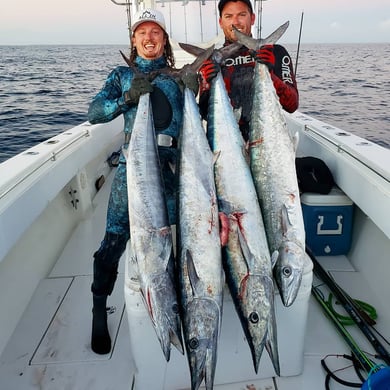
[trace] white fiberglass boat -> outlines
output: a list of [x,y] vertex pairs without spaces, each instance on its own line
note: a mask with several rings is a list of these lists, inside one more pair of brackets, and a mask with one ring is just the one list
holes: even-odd
[[[101,389],[174,390],[190,388],[190,375],[186,358],[174,351],[168,364],[164,358],[139,295],[124,284],[125,261],[121,260],[120,277],[109,301],[111,308],[108,318],[113,347],[109,355],[97,355],[90,350],[92,296],[90,290],[92,278],[92,255],[103,238],[108,197],[115,169],[109,162],[109,157],[120,149],[123,141],[123,123],[121,117],[109,123],[93,125],[86,122],[31,148],[0,164],[0,347],[0,390],[29,389]],[[350,295],[373,306],[378,314],[376,329],[385,335],[390,327],[390,312],[387,299],[390,295],[389,271],[390,235],[390,150],[351,134],[347,129],[340,129],[297,112],[285,116],[291,133],[299,133],[298,157],[311,156],[322,160],[331,169],[337,188],[328,195],[308,194],[301,196],[307,219],[313,219],[314,226],[311,231],[306,225],[306,234],[323,253],[317,253],[319,262]],[[267,354],[263,354],[258,375],[254,372],[249,351],[229,294],[225,294],[224,312],[214,387],[218,389],[318,390],[324,388],[325,374],[320,360],[329,355],[327,363],[333,371],[348,366],[349,362],[333,355],[351,354],[350,348],[311,294],[311,286],[322,284],[312,273],[311,264],[308,260],[300,293],[291,308],[282,307],[280,297],[276,297],[276,308],[281,375],[276,377]],[[353,327],[347,329],[362,349],[370,356],[376,352],[358,329]],[[337,374],[350,381],[358,381],[355,371],[350,366]],[[178,5],[185,10],[188,5],[165,1],[155,6],[165,12]],[[177,52],[178,67],[193,60],[181,52]],[[323,219],[336,214],[336,226],[325,227]],[[346,207],[351,218],[337,219]],[[138,7],[126,2],[130,16]],[[340,383],[332,382],[332,389],[345,389]],[[318,213],[323,215],[317,222]]]

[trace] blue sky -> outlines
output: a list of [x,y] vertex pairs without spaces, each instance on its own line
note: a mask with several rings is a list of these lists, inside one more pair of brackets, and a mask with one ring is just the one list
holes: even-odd
[[[125,7],[119,6],[108,0],[67,0],[63,2],[44,0],[1,0],[0,11],[0,45],[59,44],[128,44],[127,21]],[[268,0],[263,2],[263,11],[262,26],[263,36],[271,32],[279,25],[289,19],[291,25],[280,43],[296,43],[298,39],[301,15],[304,11],[304,20],[301,43],[355,43],[390,42],[390,0],[329,0],[325,1],[311,0]],[[181,24],[183,19],[182,14],[174,16],[169,24],[182,33],[185,29]],[[190,13],[188,20],[197,23],[198,8],[194,8]],[[177,2],[178,12],[181,13],[183,8],[181,4]],[[207,0],[209,6],[214,3]],[[199,7],[196,2],[192,6]],[[177,40],[183,40],[181,35]],[[163,11],[168,11],[166,6]]]

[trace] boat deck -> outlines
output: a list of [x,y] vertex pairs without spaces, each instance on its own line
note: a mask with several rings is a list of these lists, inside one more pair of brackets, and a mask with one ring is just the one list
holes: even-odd
[[[112,354],[100,356],[90,350],[91,315],[92,303],[90,288],[92,277],[92,254],[97,248],[103,235],[108,192],[109,194],[112,173],[94,200],[95,207],[89,218],[84,220],[74,231],[71,239],[48,277],[42,281],[32,297],[30,303],[0,359],[0,386],[1,390],[28,389],[93,389],[97,390],[110,389],[121,390],[132,388],[134,365],[131,354],[123,288],[124,261],[121,261],[120,274],[113,294],[109,299],[109,305],[115,308],[109,315],[109,327],[113,342]],[[290,377],[279,377],[226,385],[216,385],[215,389],[234,390],[315,390],[324,389],[325,376],[320,361],[327,355],[350,353],[346,344],[330,322],[324,315],[315,300],[311,295],[304,347],[304,369],[302,375]],[[352,296],[375,305],[379,313],[386,313],[385,304],[369,290],[361,287],[364,283],[362,276],[352,268],[345,256],[318,258],[322,264],[333,271],[333,275]],[[334,369],[351,366],[347,360],[329,357],[327,363]],[[350,367],[337,373],[347,380],[358,381],[354,369]],[[356,329],[350,330],[364,351],[372,350]],[[390,318],[383,317],[378,320],[378,329],[383,332],[390,323]],[[331,388],[335,390],[344,389],[342,385],[332,381]]]

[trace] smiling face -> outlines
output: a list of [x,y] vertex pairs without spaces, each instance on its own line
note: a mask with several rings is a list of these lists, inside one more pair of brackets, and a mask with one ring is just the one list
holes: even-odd
[[163,55],[166,42],[166,35],[163,29],[156,23],[147,21],[139,25],[134,32],[132,38],[132,46],[136,48],[138,55],[146,59],[152,60],[159,58]]
[[247,35],[251,35],[251,27],[255,21],[255,15],[250,12],[248,5],[240,1],[233,1],[226,3],[221,13],[221,17],[219,19],[219,24],[224,33],[227,40],[234,42],[237,38],[232,27],[233,26],[235,27],[243,33]]

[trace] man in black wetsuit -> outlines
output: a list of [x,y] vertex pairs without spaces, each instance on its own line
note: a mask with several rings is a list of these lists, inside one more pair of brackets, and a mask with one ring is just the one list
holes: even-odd
[[[299,97],[291,57],[282,45],[264,45],[254,53],[243,46],[220,67],[227,91],[234,109],[241,109],[241,116],[239,122],[240,129],[245,140],[248,139],[249,124],[252,107],[252,96],[253,72],[256,61],[266,64],[269,68],[275,89],[282,107],[288,112],[294,112],[298,107]],[[218,6],[220,18],[219,23],[225,35],[225,46],[237,41],[232,25],[245,34],[251,35],[251,28],[255,21],[251,0],[220,0]],[[210,82],[218,73],[220,66],[211,60],[207,60],[200,70],[201,76],[199,106],[203,118],[207,119]]]

